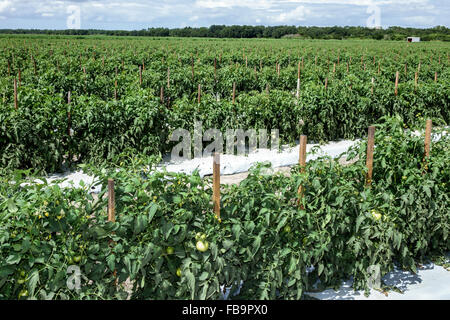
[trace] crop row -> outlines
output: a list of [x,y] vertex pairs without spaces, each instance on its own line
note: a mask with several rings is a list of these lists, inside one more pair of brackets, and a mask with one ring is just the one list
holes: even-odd
[[70,105],[60,96],[22,87],[20,98],[20,106],[17,110],[10,106],[0,111],[0,165],[4,168],[34,168],[39,170],[56,171],[69,162],[119,163],[125,161],[132,154],[157,155],[169,152],[175,143],[168,140],[174,129],[183,128],[193,132],[194,121],[201,121],[204,128],[217,128],[223,133],[229,128],[260,129],[279,129],[282,143],[294,143],[302,133],[308,135],[309,139],[318,142],[345,138],[350,139],[363,136],[368,125],[385,115],[399,114],[410,127],[425,117],[433,119],[437,125],[449,123],[448,90],[431,86],[422,88],[419,95],[401,93],[393,99],[391,93],[385,90],[357,96],[344,86],[327,88],[328,90],[304,87],[301,100],[297,100],[288,92],[273,90],[268,93],[241,94],[234,103],[226,100],[217,101],[213,96],[204,96],[200,103],[187,98],[178,99],[170,109],[165,106],[147,90],[141,89],[119,100],[105,101],[94,96],[72,96]]
[[0,39],[0,88],[0,168],[32,168],[42,171],[56,171],[71,164],[85,162],[119,164],[127,161],[131,155],[156,156],[169,152],[175,143],[168,141],[171,134],[177,127],[193,131],[195,121],[202,121],[204,128],[217,128],[223,133],[228,129],[280,129],[281,143],[293,143],[303,133],[316,142],[364,136],[367,126],[386,115],[400,115],[409,127],[427,117],[439,124],[449,124],[449,58],[446,44],[434,43],[423,46],[410,46],[405,43],[284,41],[255,40],[250,42],[197,39],[121,40],[82,40],[47,38],[24,39],[12,37]]
[[[222,296],[221,285],[232,287],[232,293],[243,280],[239,298],[250,299],[300,299],[319,279],[322,287],[339,286],[342,280],[352,277],[354,289],[367,289],[371,266],[379,267],[383,276],[396,265],[416,272],[417,264],[431,257],[444,254],[450,249],[449,172],[449,136],[436,127],[430,156],[423,159],[424,136],[405,129],[405,123],[398,117],[385,119],[376,127],[373,178],[370,188],[366,183],[365,140],[345,154],[356,163],[344,167],[336,160],[324,158],[308,162],[303,170],[296,166],[289,177],[279,174],[267,174],[267,164],[258,164],[240,185],[222,186],[221,220],[213,214],[211,180],[194,175],[173,174],[165,172],[143,171],[141,167],[113,170],[91,168],[105,187],[109,177],[115,180],[115,222],[108,222],[106,188],[96,198],[85,189],[61,188],[56,185],[21,184],[26,181],[19,172],[0,181],[0,299],[35,297],[41,299],[205,299],[218,299]],[[70,265],[79,266],[79,290],[72,289],[67,283],[76,283],[67,271]],[[304,187],[301,210],[297,203],[299,185]],[[204,233],[203,244],[198,245],[198,239]]]

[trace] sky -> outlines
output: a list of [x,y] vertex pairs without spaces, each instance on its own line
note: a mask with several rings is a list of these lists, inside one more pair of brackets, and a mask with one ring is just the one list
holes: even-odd
[[289,0],[185,0],[151,1],[136,0],[126,1],[108,0],[89,0],[67,1],[44,0],[38,1],[8,0],[0,0],[0,29],[80,29],[135,30],[146,29],[150,27],[165,27],[172,28],[187,27],[208,27],[213,24],[226,25],[262,25],[266,26],[281,25],[310,26],[380,26],[384,28],[392,26],[427,28],[439,25],[449,27],[450,15],[450,0],[305,0],[301,1]]

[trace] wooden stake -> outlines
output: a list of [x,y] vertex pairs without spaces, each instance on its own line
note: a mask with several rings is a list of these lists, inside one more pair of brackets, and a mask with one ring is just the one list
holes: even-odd
[[415,91],[417,89],[418,83],[418,72],[415,72]]
[[18,72],[18,85],[20,88],[21,84],[21,71],[19,67]]
[[235,82],[233,82],[233,87],[232,98],[232,102],[234,105],[235,101],[235,96],[236,86]]
[[160,97],[161,103],[164,103],[164,87],[161,87],[160,92]]
[[368,169],[368,171],[366,179],[366,185],[370,186],[372,182],[373,168],[373,161],[374,141],[375,127],[371,125],[368,129],[368,138],[367,151],[366,166]]
[[139,66],[139,81],[140,87],[142,84],[142,68],[143,67]]
[[[437,79],[438,75],[436,70],[435,74],[434,79],[435,84],[437,81]],[[20,74],[20,73],[19,72],[19,74]]]
[[[112,179],[108,179],[108,209],[107,207],[108,215],[108,221],[110,222],[114,222],[116,221],[115,216],[115,199],[114,184],[114,180]],[[115,271],[114,269],[113,274],[115,278],[115,285],[117,286],[118,282],[117,273],[116,269]],[[111,239],[109,243],[111,244],[109,245],[113,245],[115,244],[113,240]]]
[[220,219],[220,154],[216,152],[215,152],[213,156],[213,198],[214,212],[217,218]]
[[327,90],[328,80],[328,78],[325,78],[325,90]]
[[[306,160],[306,155],[307,137],[306,135],[302,135],[300,136],[299,155],[299,160],[300,172],[303,173],[305,172]],[[303,207],[302,200],[304,191],[302,185],[300,185],[298,191],[298,204],[300,205],[300,209],[304,211],[304,205]]]
[[113,222],[115,222],[115,201],[114,184],[114,180],[112,179],[108,179],[108,221]]
[[396,74],[395,83],[395,94],[397,97],[398,91],[398,87],[399,77],[399,73],[397,70]]
[[201,101],[201,86],[202,85],[198,84],[198,101],[199,105]]

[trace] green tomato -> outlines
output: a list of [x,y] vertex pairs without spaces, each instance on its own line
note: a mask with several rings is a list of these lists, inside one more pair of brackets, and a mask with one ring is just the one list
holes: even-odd
[[21,290],[19,293],[19,299],[22,297],[27,297],[28,295],[28,290],[24,289],[25,290]]
[[284,232],[286,233],[290,233],[291,231],[291,227],[288,225],[284,227]]
[[209,243],[205,241],[199,241],[196,243],[196,247],[200,252],[204,252],[207,251],[209,247]]
[[378,210],[372,209],[371,212],[373,218],[377,221],[381,219],[382,218],[382,214],[377,211]]
[[201,239],[201,238],[203,234],[199,232],[197,233],[196,233],[195,237],[196,241],[202,240]]
[[181,274],[181,268],[177,268],[176,273],[177,276],[180,277],[181,277],[182,272]]
[[174,248],[169,246],[168,248],[167,246],[166,252],[169,256],[170,255],[174,253]]
[[75,263],[79,263],[81,260],[81,256],[75,256],[73,259],[73,260]]

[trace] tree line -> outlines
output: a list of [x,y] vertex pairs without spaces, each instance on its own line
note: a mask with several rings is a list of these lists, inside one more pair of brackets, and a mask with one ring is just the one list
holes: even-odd
[[421,41],[430,41],[435,40],[446,41],[450,41],[450,29],[444,26],[438,26],[426,29],[398,27],[396,26],[383,29],[370,28],[357,26],[310,27],[300,26],[262,26],[234,25],[230,26],[222,25],[211,25],[213,26],[194,28],[190,27],[178,28],[151,28],[131,31],[123,30],[76,29],[55,30],[41,29],[0,29],[0,34],[37,34],[60,35],[77,35],[81,36],[88,35],[131,36],[160,37],[198,37],[221,38],[278,38],[289,37],[307,39],[348,39],[405,40],[408,36],[421,37]]

